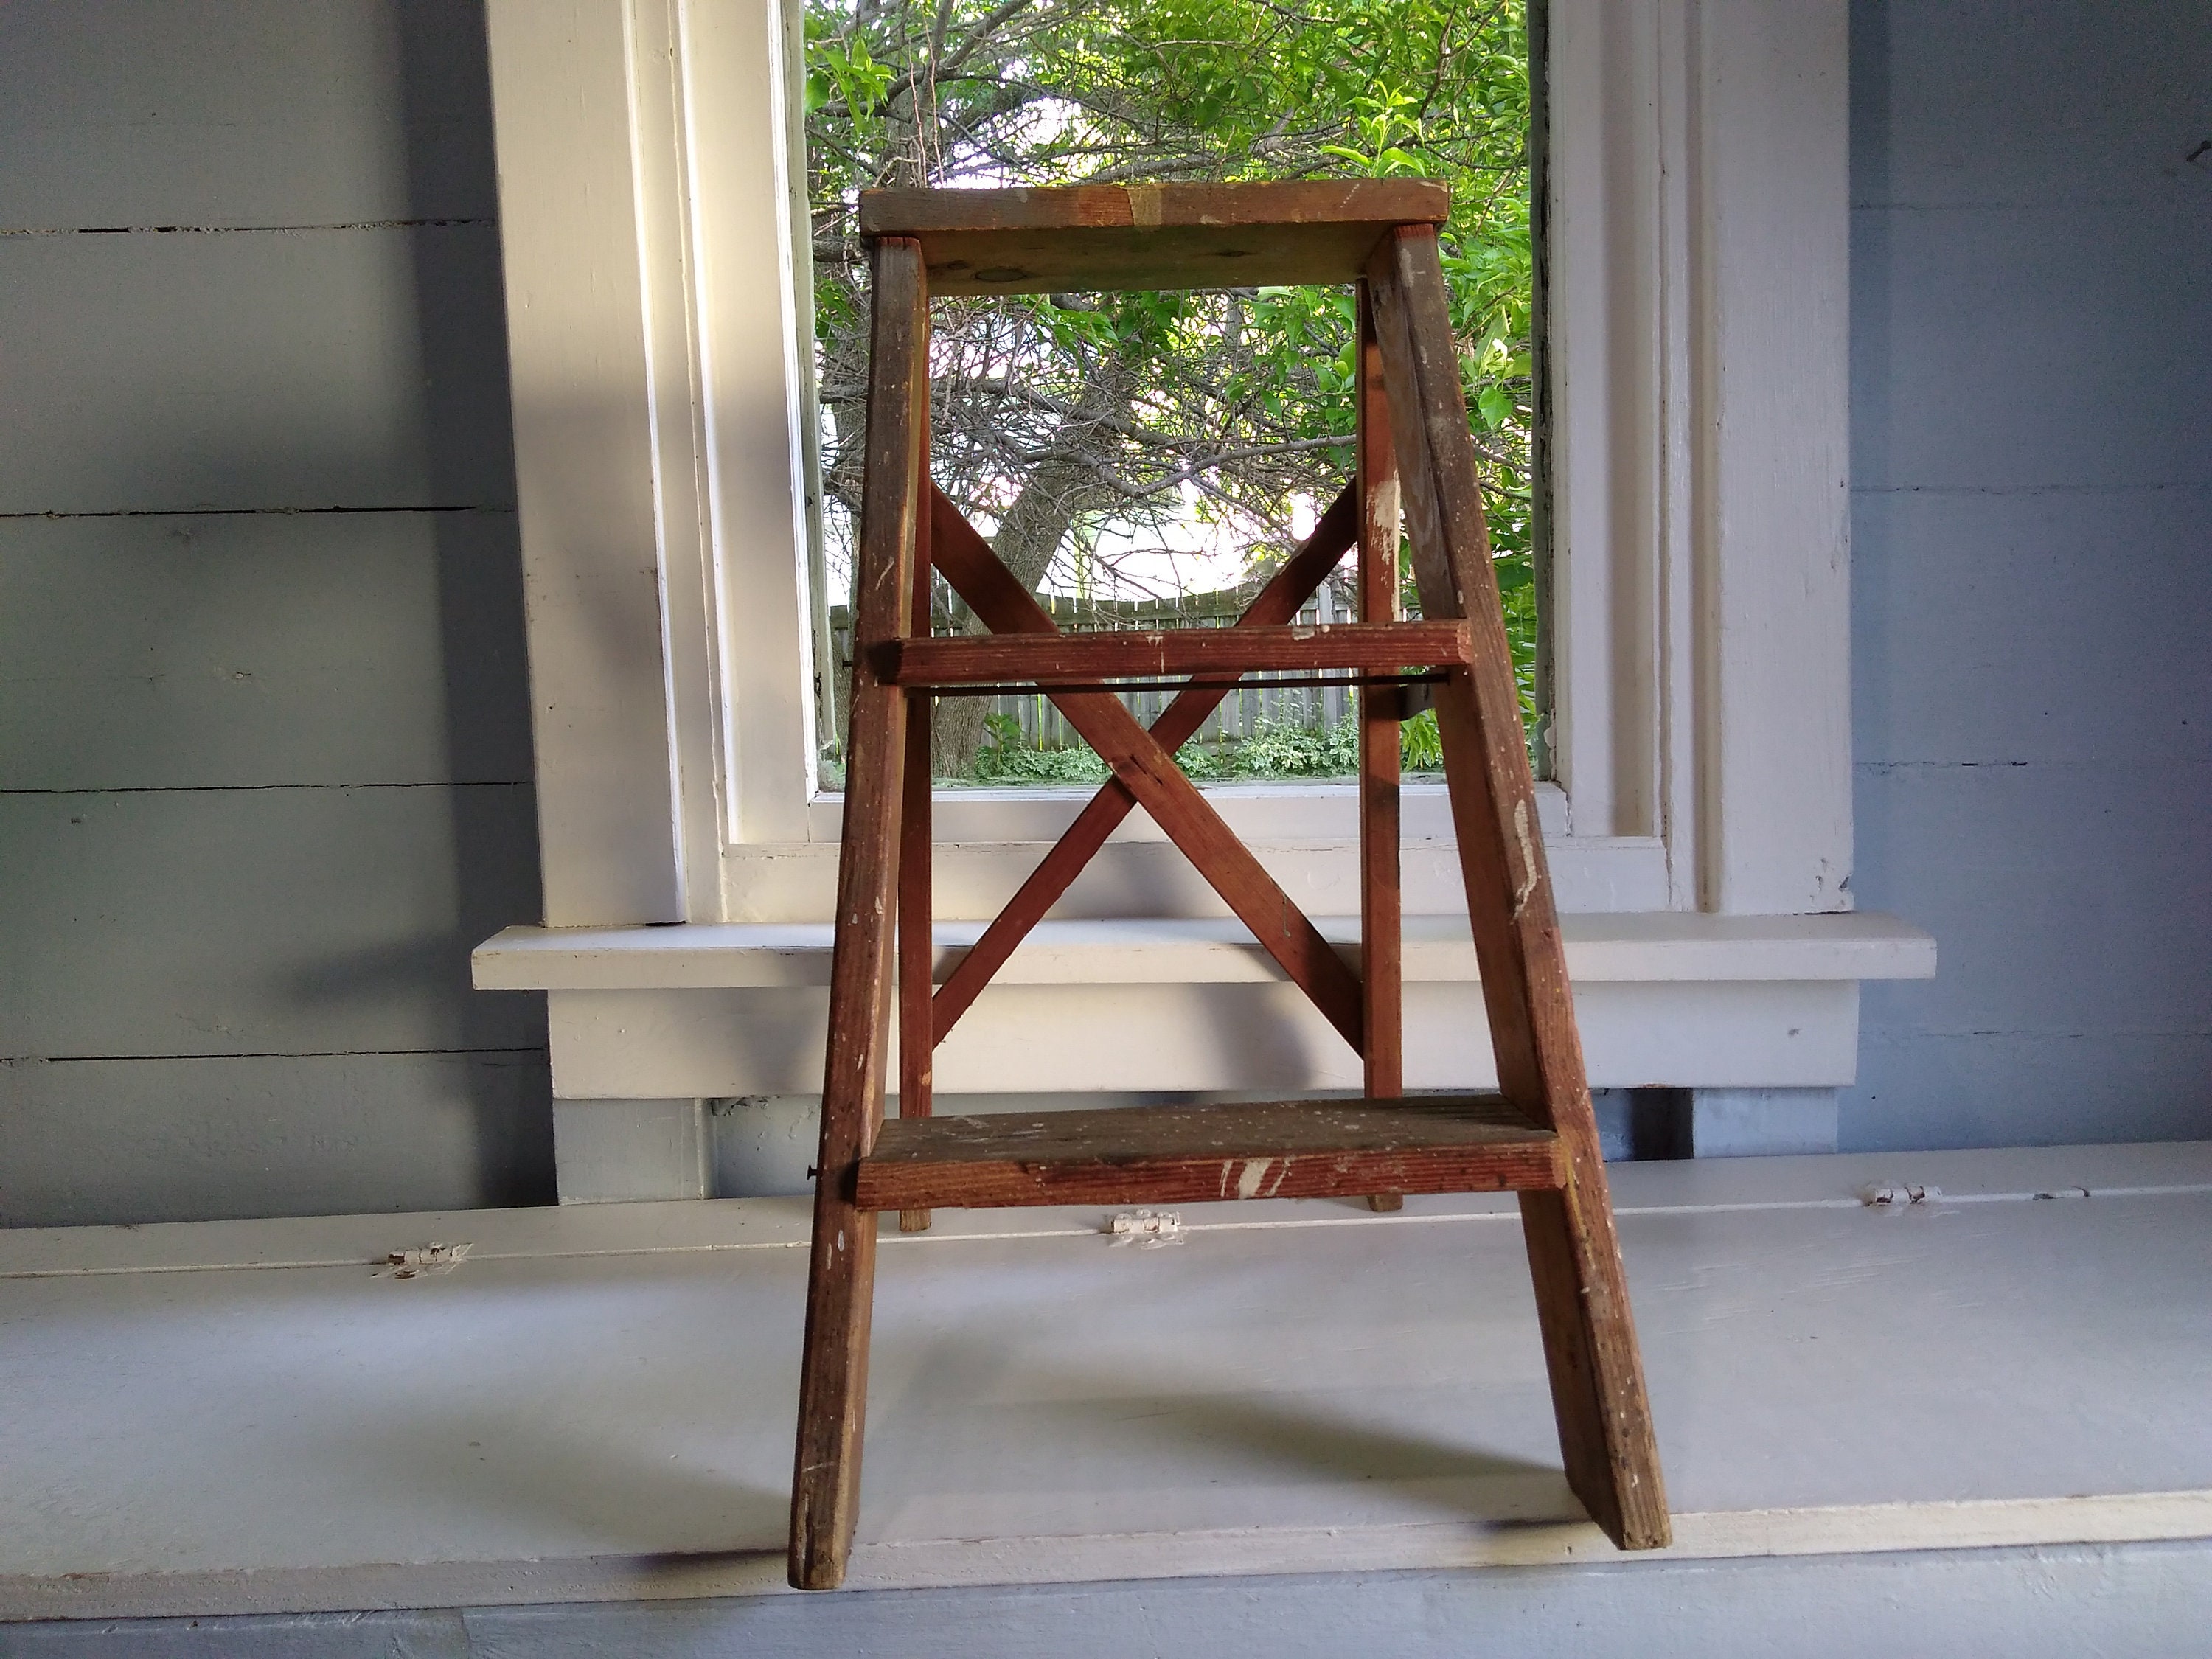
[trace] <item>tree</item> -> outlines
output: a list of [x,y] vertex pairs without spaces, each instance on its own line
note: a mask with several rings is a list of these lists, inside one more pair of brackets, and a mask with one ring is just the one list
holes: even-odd
[[[836,562],[848,568],[866,388],[866,264],[856,230],[857,192],[864,187],[1401,175],[1443,179],[1455,193],[1444,258],[1479,448],[1487,459],[1492,531],[1526,686],[1534,647],[1529,544],[1530,317],[1526,15],[1521,0],[807,0],[807,125],[826,493]],[[1110,525],[1126,537],[1162,533],[1192,510],[1233,532],[1255,575],[1286,553],[1297,511],[1334,496],[1351,468],[1353,308],[1348,289],[949,300],[934,307],[931,398],[934,477],[990,533],[1001,559],[1033,590]],[[936,770],[960,776],[974,763],[982,707],[951,699],[938,716]]]

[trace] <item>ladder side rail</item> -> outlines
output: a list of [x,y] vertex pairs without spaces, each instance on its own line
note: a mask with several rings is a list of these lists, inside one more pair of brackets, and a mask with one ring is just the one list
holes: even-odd
[[1625,1549],[1662,1547],[1671,1535],[1648,1402],[1586,1079],[1511,668],[1436,236],[1430,227],[1401,227],[1377,249],[1369,270],[1424,614],[1470,619],[1478,630],[1472,668],[1454,672],[1438,689],[1437,711],[1478,960],[1503,1093],[1560,1135],[1567,1180],[1558,1192],[1523,1193],[1521,1207],[1569,1480],[1600,1525]]
[[[1402,687],[1370,684],[1358,691],[1362,1013],[1368,1042],[1363,1059],[1364,1094],[1370,1098],[1391,1098],[1403,1094],[1403,1045],[1401,726]],[[1399,483],[1379,343],[1376,337],[1370,296],[1363,280],[1357,297],[1356,483],[1359,513],[1358,621],[1372,623],[1398,621],[1397,553],[1400,534]],[[1370,1206],[1385,1212],[1403,1207],[1401,1194],[1370,1194]]]
[[872,650],[905,631],[921,495],[923,419],[915,404],[927,386],[927,300],[920,246],[909,240],[884,239],[874,248],[871,365],[847,776],[791,1518],[788,1573],[794,1588],[834,1588],[843,1577],[857,1516],[878,1217],[855,1207],[857,1167],[872,1146],[882,1112],[889,1027],[906,695],[876,675]]
[[[1375,684],[1360,690],[1360,845],[1363,978],[1370,1041],[1365,1060],[1365,1092],[1371,1098],[1402,1095],[1402,931],[1400,851],[1401,817],[1400,714],[1403,688]],[[1389,623],[1398,620],[1396,553],[1400,532],[1399,482],[1378,340],[1375,337],[1371,306],[1363,283],[1358,307],[1358,475],[1360,519],[1359,621]]]
[[[898,869],[896,969],[899,1030],[899,1113],[902,1119],[931,1116],[933,1090],[932,1009],[933,966],[932,783],[933,697],[924,690],[908,693]],[[933,631],[928,475],[930,395],[924,343],[925,375],[918,393],[921,499],[918,504],[909,590],[908,631],[925,637]],[[927,1231],[931,1216],[927,1209],[906,1209],[899,1216],[901,1231]]]

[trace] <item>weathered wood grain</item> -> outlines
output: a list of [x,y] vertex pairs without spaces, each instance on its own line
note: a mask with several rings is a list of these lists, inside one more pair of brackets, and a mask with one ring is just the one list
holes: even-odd
[[[1302,911],[1293,903],[1152,735],[1111,694],[1058,690],[1048,694],[1075,730],[1101,757],[1291,979],[1303,989],[1356,1052],[1363,1048],[1358,979]],[[932,545],[938,568],[979,618],[1000,633],[1058,637],[1055,623],[972,529],[963,536],[948,532]]]
[[876,1215],[854,1205],[854,1170],[870,1148],[882,1115],[891,968],[907,697],[873,672],[866,650],[906,629],[921,491],[927,351],[927,299],[918,246],[888,238],[875,246],[870,387],[863,494],[848,769],[791,1518],[788,1575],[798,1589],[835,1588],[844,1574],[857,1514],[876,1242]]
[[890,191],[862,192],[860,212],[864,236],[913,235],[923,246],[933,292],[944,295],[1348,283],[1357,279],[1379,240],[1398,223],[1441,223],[1449,210],[1449,190],[1429,180],[1369,179],[1224,185],[1151,185],[981,191]]
[[[898,1115],[928,1118],[933,1081],[929,1064],[938,1044],[928,1024],[936,953],[931,936],[931,896],[929,885],[929,694],[907,691],[907,775],[898,813]],[[915,520],[914,581],[907,604],[916,629],[929,630],[929,514],[923,510]],[[898,1218],[899,1232],[927,1232],[930,1210],[905,1210]],[[929,456],[929,411],[922,409],[922,456]]]
[[[933,1109],[934,1036],[932,1029],[933,965],[932,843],[932,700],[924,693],[908,693],[898,866],[897,1001],[900,1036],[900,1114],[902,1118],[927,1118]],[[927,397],[921,399],[922,500],[918,509],[908,603],[909,626],[925,635],[931,630],[933,568],[928,552],[931,528],[928,499],[935,491],[928,483],[928,411]],[[902,1211],[899,1223],[902,1232],[927,1231],[931,1221],[927,1209]]]
[[1538,818],[1435,234],[1424,228],[1397,230],[1370,267],[1370,285],[1404,485],[1403,500],[1425,616],[1471,618],[1478,629],[1474,662],[1440,686],[1437,709],[1474,932],[1503,1093],[1560,1134],[1567,1182],[1559,1193],[1523,1194],[1522,1216],[1569,1480],[1599,1524],[1625,1549],[1663,1546],[1670,1533],[1649,1407],[1615,1235]]
[[857,1200],[865,1209],[921,1205],[979,1207],[1063,1203],[1138,1204],[1279,1197],[1357,1196],[1376,1192],[1457,1192],[1547,1187],[1558,1182],[1558,1139],[1495,1095],[1332,1102],[1292,1101],[957,1116],[890,1124],[858,1173]]
[[[1100,788],[939,988],[934,1002],[934,1040],[940,1042],[1036,922],[1045,915],[1137,803],[1125,784],[1115,777]],[[1323,514],[1315,529],[1257,595],[1235,626],[1275,626],[1291,619],[1340,559],[1356,533],[1355,492],[1348,487]],[[1225,690],[1195,688],[1181,692],[1149,729],[1165,750],[1175,754],[1229,694]],[[933,534],[976,534],[941,493],[933,493]]]
[[[849,757],[791,1540],[792,1583],[822,1589],[841,1582],[857,1508],[876,1212],[923,1216],[934,1206],[1365,1194],[1385,1208],[1409,1192],[1509,1188],[1518,1192],[1568,1477],[1595,1519],[1625,1548],[1664,1544],[1668,1522],[1548,878],[1433,225],[1398,226],[1367,266],[1361,301],[1358,469],[1352,501],[1364,547],[1360,623],[1310,629],[1256,621],[1231,630],[1066,637],[972,529],[926,487],[927,341],[924,248],[913,238],[879,236]],[[926,1103],[937,1026],[929,1001],[927,745],[905,724],[921,687],[1042,682],[1071,724],[1364,1060],[1370,1099],[1189,1108],[880,1121],[894,906],[899,917],[904,1089]],[[1174,763],[1172,753],[1096,680],[1115,676],[1350,667],[1370,673],[1441,663],[1447,666],[1437,702],[1456,835],[1503,1094],[1419,1101],[1402,1097],[1402,972],[1396,842],[1398,708],[1362,697],[1363,986]],[[904,612],[927,605],[930,562],[999,639],[912,638]],[[1425,621],[1390,623],[1396,583],[1394,465],[1401,468]],[[1158,234],[1159,200],[1121,191],[1130,233]],[[1081,210],[1110,230],[1112,203],[1062,203]],[[1001,200],[1003,217],[1018,222],[1036,204]]]
[[1468,623],[1454,620],[1102,632],[1023,637],[950,637],[891,641],[876,649],[875,664],[882,678],[899,685],[942,687],[1015,682],[1041,685],[1091,684],[1109,678],[1264,672],[1268,671],[1345,670],[1382,675],[1418,667],[1464,665],[1471,652]]
[[[1425,179],[1345,179],[1222,184],[1202,183],[966,189],[866,190],[860,195],[860,228],[863,236],[910,236],[921,241],[927,258],[933,237],[954,233],[1067,232],[1103,228],[1157,232],[1184,228],[1231,230],[1275,225],[1314,235],[1346,225],[1442,224],[1449,210],[1449,187]],[[1364,266],[1346,272],[1346,282],[1364,276]]]
[[[1370,686],[1359,693],[1360,889],[1364,1089],[1370,1098],[1395,1097],[1403,1091],[1402,897],[1401,878],[1401,693],[1397,687]],[[1397,562],[1401,527],[1396,458],[1370,295],[1363,281],[1358,301],[1358,378],[1356,394],[1357,490],[1359,518],[1359,620],[1371,624],[1398,620]],[[1385,1212],[1402,1207],[1402,1195],[1383,1191],[1370,1195],[1372,1207]]]

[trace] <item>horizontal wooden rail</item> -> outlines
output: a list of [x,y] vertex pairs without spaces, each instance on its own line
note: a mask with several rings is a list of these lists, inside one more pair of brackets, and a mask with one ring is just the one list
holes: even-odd
[[[1308,676],[1286,672],[1255,677],[1218,674],[1154,680],[1120,678],[1086,682],[1049,681],[1054,690],[1086,691],[1125,695],[1189,691],[1221,693],[1280,689],[1306,692],[1332,689],[1358,689],[1444,683],[1449,678],[1448,670],[1431,669],[1387,673],[1328,672]],[[1005,697],[1034,696],[1040,682],[934,684],[930,690],[942,696]]]
[[872,665],[884,681],[908,687],[951,687],[1009,682],[1043,685],[1090,684],[1112,678],[1237,674],[1298,670],[1350,670],[1369,674],[1393,674],[1407,667],[1462,666],[1471,661],[1470,629],[1464,620],[1112,632],[1045,636],[914,638],[888,641],[877,647]]
[[1378,1191],[1406,1193],[1553,1189],[1563,1179],[1558,1139],[1495,1096],[1272,1102],[1009,1114],[889,1121],[856,1174],[855,1203],[864,1211],[913,1206],[973,1207],[1062,1203],[1144,1204],[1277,1197],[1360,1197]]

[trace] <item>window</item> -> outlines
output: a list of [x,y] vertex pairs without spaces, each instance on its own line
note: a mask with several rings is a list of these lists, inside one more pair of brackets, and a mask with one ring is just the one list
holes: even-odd
[[[1837,0],[1749,0],[1726,7],[1549,0],[1531,94],[1551,112],[1534,242],[1545,255],[1549,357],[1539,378],[1553,477],[1548,611],[1552,781],[1539,789],[1595,1083],[1818,1086],[1853,1075],[1858,978],[1929,972],[1925,935],[1881,918],[1850,917],[1846,423],[1846,8]],[[491,37],[549,925],[604,932],[520,936],[480,959],[480,983],[550,987],[556,1091],[565,1098],[808,1092],[819,1084],[819,980],[835,880],[838,803],[817,787],[805,464],[814,397],[804,270],[812,254],[803,168],[803,15],[769,0],[490,0]],[[1068,923],[1001,992],[1026,1022],[1019,1043],[988,1047],[1007,1023],[970,1018],[939,1056],[941,1088],[1342,1086],[1343,1058],[1216,922],[1212,895],[1133,819],[1068,899]],[[1451,940],[1458,884],[1442,802],[1410,800],[1405,826],[1409,949],[1408,1081],[1479,1082],[1484,1060],[1465,1012],[1471,953]],[[937,910],[948,933],[994,913],[1077,807],[1064,793],[973,790],[940,799]],[[1340,788],[1295,781],[1222,786],[1216,799],[1289,892],[1319,918],[1356,911],[1352,808]],[[1151,1021],[1161,1041],[1107,1049],[1101,1032]]]
[[[1427,0],[1318,0],[1295,11],[1257,0],[1042,0],[1012,9],[984,0],[806,0],[805,100],[822,507],[811,591],[823,784],[838,787],[849,584],[866,406],[866,252],[855,231],[863,188],[1408,175],[1442,179],[1455,192],[1445,261],[1492,503],[1492,536],[1529,718],[1534,723],[1535,612],[1530,487],[1532,308],[1528,27],[1521,0],[1469,7]],[[939,301],[933,309],[933,474],[1027,584],[1073,629],[1219,624],[1232,619],[1342,487],[1351,470],[1353,297],[1350,289],[1285,289],[1185,295],[1060,295]],[[1357,745],[1342,690],[1281,688],[1232,696],[1185,749],[1186,769],[1206,779],[1350,776]],[[936,775],[951,784],[1097,784],[1106,770],[1039,696],[942,701],[934,718]],[[1316,621],[1349,613],[1355,580],[1348,564],[1309,608]],[[1407,763],[1436,766],[1433,715],[1407,728]],[[937,626],[964,622],[940,583]],[[1145,693],[1127,699],[1148,720],[1164,699]],[[1400,581],[1408,614],[1419,613],[1409,575]]]

